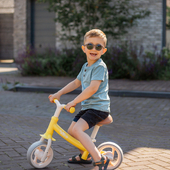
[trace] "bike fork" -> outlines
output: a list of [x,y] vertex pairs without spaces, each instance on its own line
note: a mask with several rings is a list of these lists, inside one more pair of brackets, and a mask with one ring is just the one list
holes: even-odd
[[[43,155],[41,159],[41,162],[44,162],[47,156],[47,155],[52,143],[52,139],[48,139],[47,146]],[[44,140],[43,136],[40,140],[40,141],[44,141]]]

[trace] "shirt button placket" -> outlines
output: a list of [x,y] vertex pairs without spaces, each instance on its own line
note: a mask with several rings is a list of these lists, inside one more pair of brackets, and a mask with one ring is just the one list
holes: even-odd
[[[85,72],[83,76],[85,77]],[[86,72],[86,69],[83,71]]]

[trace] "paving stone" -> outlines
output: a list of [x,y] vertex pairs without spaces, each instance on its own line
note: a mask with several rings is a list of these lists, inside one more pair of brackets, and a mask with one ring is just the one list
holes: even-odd
[[[167,114],[164,109],[164,107],[169,107],[170,99],[155,99],[131,98],[111,97],[112,104],[111,106],[112,114],[114,121],[112,124],[102,127],[99,131],[96,144],[97,146],[101,143],[107,141],[113,141],[121,146],[124,152],[124,160],[118,170],[135,169],[154,169],[158,170],[165,169],[169,169],[170,165],[169,161],[170,159],[170,138],[169,131],[170,125],[167,121]],[[10,161],[12,165],[16,165],[20,168],[29,170],[33,170],[32,166],[27,163],[26,156],[27,150],[32,143],[40,139],[39,135],[44,133],[53,114],[55,107],[48,101],[47,94],[39,93],[18,93],[1,91],[0,94],[0,159],[0,169],[3,165],[5,169],[10,168],[9,161]],[[76,170],[80,169],[85,170],[94,169],[92,165],[71,165],[67,163],[68,158],[78,153],[78,150],[56,134],[53,134],[57,141],[53,142],[54,154],[54,158],[51,164],[46,169],[72,170]],[[76,112],[74,115],[63,111],[60,117],[60,124],[66,131],[73,118],[80,108],[80,104],[76,108]],[[61,98],[62,102],[67,103],[77,95],[66,95]],[[159,106],[159,111],[157,111],[157,106]],[[90,134],[91,130],[87,132]]]

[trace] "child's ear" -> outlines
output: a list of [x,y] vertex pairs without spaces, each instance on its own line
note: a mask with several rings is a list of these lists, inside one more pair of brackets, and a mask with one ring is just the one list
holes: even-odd
[[81,47],[84,53],[85,53],[85,46],[83,44]]
[[104,48],[103,51],[102,55],[106,53],[105,52],[107,51],[107,48]]

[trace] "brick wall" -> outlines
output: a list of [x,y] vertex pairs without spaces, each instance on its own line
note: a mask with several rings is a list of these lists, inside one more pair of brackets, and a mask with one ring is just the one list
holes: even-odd
[[141,19],[138,21],[138,25],[128,30],[129,33],[126,35],[121,38],[123,39],[132,40],[136,43],[134,44],[143,45],[145,49],[152,49],[153,44],[157,46],[160,50],[162,46],[162,16],[163,18],[162,9],[162,0],[137,0],[139,1],[134,1],[139,7],[143,9],[147,9],[151,11],[151,12],[150,16],[143,19]]
[[[121,38],[121,41],[130,40],[131,40],[136,44],[139,46],[142,45],[145,47],[143,48],[149,50],[153,49],[153,44],[157,46],[160,50],[162,46],[162,16],[163,18],[162,9],[162,5],[163,1],[161,0],[132,0],[132,4],[133,3],[139,7],[141,9],[147,9],[151,12],[150,16],[147,17],[143,19],[139,19],[137,22],[137,26],[131,27],[133,28],[128,29],[128,34],[127,34],[123,36],[118,40],[108,37],[108,46],[113,46],[111,45],[119,44]],[[56,38],[56,45],[59,49],[60,48],[62,47],[62,43],[60,41],[58,35]],[[57,22],[56,27],[57,32],[60,32],[61,28],[60,23],[59,25]],[[69,46],[71,45],[66,44]]]
[[[134,0],[134,3],[138,5],[141,8],[150,10],[151,12],[150,16],[145,18],[146,19],[141,19],[138,21],[138,25],[128,30],[129,33],[122,37],[120,38],[123,40],[132,40],[136,43],[134,44],[142,45],[147,49],[151,49],[153,44],[158,46],[159,49],[161,49],[162,41],[162,0],[140,0],[136,1]],[[28,25],[27,24],[27,4],[26,0],[14,0],[15,9],[14,16],[14,57],[18,57],[18,52],[23,49],[26,45],[26,42],[28,38],[29,38],[26,30]],[[61,43],[57,37],[56,38],[56,46],[59,47],[61,46]],[[116,40],[109,40],[109,44],[111,45],[117,43],[115,42],[119,42]],[[60,32],[60,28],[59,24],[56,24],[56,32]]]

